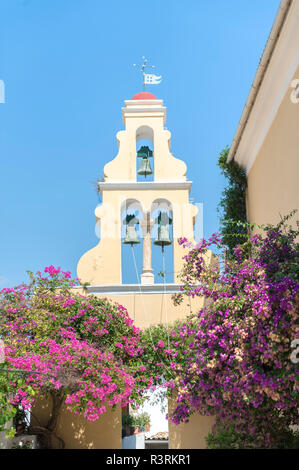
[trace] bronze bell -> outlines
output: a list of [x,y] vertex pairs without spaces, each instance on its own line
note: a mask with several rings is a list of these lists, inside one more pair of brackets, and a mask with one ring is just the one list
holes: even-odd
[[154,242],[155,245],[162,246],[162,248],[165,246],[173,244],[170,238],[169,229],[169,227],[172,223],[172,219],[170,218],[166,212],[160,212],[158,217],[155,221],[159,224],[158,229],[157,239]]
[[150,165],[149,158],[152,157],[153,153],[149,148],[148,146],[142,146],[137,153],[137,157],[142,158],[140,166],[140,168],[137,172],[138,175],[142,175],[145,176],[153,174],[153,172]]
[[123,223],[127,226],[126,231],[126,235],[123,241],[123,244],[131,244],[131,245],[140,243],[137,234],[135,227],[136,224],[139,224],[139,222],[135,215],[130,215],[128,214],[125,219]]
[[140,167],[141,168],[137,171],[138,175],[142,175],[146,177],[148,175],[154,174],[153,173],[150,164],[150,163],[147,157],[143,157],[141,161]]

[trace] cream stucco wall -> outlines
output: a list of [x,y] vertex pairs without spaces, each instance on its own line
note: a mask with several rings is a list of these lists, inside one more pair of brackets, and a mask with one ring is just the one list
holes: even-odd
[[[150,211],[153,203],[158,200],[162,199],[170,202],[172,207],[173,217],[173,234],[174,238],[173,253],[174,272],[178,273],[180,271],[184,249],[178,244],[177,239],[181,237],[185,237],[189,239],[193,239],[193,225],[197,209],[193,205],[189,203],[189,189],[184,189],[178,190],[160,189],[144,190],[136,188],[135,190],[126,190],[125,193],[122,189],[111,191],[107,190],[103,192],[103,204],[96,209],[96,217],[101,220],[101,239],[98,245],[90,250],[82,256],[78,264],[78,277],[84,282],[88,282],[94,285],[99,284],[109,285],[112,284],[121,284],[122,280],[121,253],[121,227],[122,223],[121,214],[121,209],[127,200],[134,200],[139,202],[143,211]],[[177,279],[177,274],[175,274],[175,283]]]
[[211,431],[216,418],[209,416],[202,416],[195,414],[190,417],[189,423],[184,423],[177,425],[169,422],[169,449],[207,449],[206,438]]
[[[117,133],[117,138],[119,147],[117,156],[105,165],[104,171],[105,177],[103,182],[98,184],[102,197],[102,204],[96,208],[95,212],[97,223],[101,230],[101,239],[98,245],[84,254],[79,261],[77,271],[80,280],[95,285],[121,284],[122,280],[121,265],[121,232],[124,209],[128,208],[128,201],[138,204],[141,212],[144,217],[151,212],[154,203],[166,201],[172,211],[174,244],[173,248],[174,272],[178,273],[184,249],[177,244],[178,237],[193,238],[193,227],[198,209],[189,202],[189,194],[192,182],[186,181],[186,166],[183,161],[173,156],[170,151],[171,133],[164,127],[166,111],[162,100],[126,100],[122,112],[125,129]],[[136,145],[141,138],[149,138],[152,142],[154,165],[154,182],[145,182],[141,183],[136,181],[137,160]]]
[[139,328],[144,329],[151,325],[164,324],[172,324],[177,320],[182,319],[191,313],[195,313],[204,306],[204,299],[199,297],[192,298],[183,300],[182,304],[175,306],[172,300],[172,294],[154,293],[156,294],[119,294],[99,295],[99,297],[107,298],[113,302],[117,302],[127,308],[129,315],[134,321],[134,325]]
[[163,105],[163,100],[126,100],[122,112],[125,130],[117,132],[117,139],[119,148],[117,156],[110,162],[105,165],[104,172],[106,182],[125,180],[126,181],[136,181],[136,142],[144,137],[152,140],[154,155],[154,164],[155,168],[154,177],[155,181],[179,180],[184,182],[187,168],[184,162],[174,157],[170,152],[171,133],[164,127],[166,116],[166,109]]
[[[57,435],[64,440],[66,449],[119,449],[122,447],[121,432],[121,408],[117,404],[115,411],[107,405],[107,412],[102,415],[97,421],[92,422],[67,410],[67,406],[63,404],[58,421],[56,431]],[[34,403],[32,411],[32,425],[36,424],[45,425],[51,416],[50,411],[50,400],[40,399]]]
[[[292,90],[290,87],[285,95],[267,135],[251,169],[248,175],[247,204],[248,219],[253,223],[262,224],[270,223],[275,224],[280,221],[280,215],[284,216],[294,209],[299,209],[299,103],[293,103],[290,98]],[[299,66],[293,78],[299,79]],[[299,215],[298,212],[292,220],[294,227],[296,218],[298,219]]]

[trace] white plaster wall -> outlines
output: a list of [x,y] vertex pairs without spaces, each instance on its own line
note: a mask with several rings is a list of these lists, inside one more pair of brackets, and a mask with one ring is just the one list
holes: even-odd
[[125,437],[122,440],[122,448],[125,449],[144,449],[145,447],[144,439],[145,439],[144,433],[134,435]]

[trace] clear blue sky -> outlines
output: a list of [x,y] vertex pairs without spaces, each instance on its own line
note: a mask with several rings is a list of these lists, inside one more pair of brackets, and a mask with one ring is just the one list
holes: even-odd
[[217,206],[225,183],[216,165],[219,151],[231,142],[279,4],[279,0],[213,0],[154,0],[146,2],[138,0],[0,0],[0,79],[5,81],[6,103],[0,105],[0,155],[1,161],[0,184],[1,203],[0,216],[0,287],[15,285],[23,281],[27,269],[35,271],[51,264],[76,273],[76,265],[81,255],[96,244],[94,209],[99,201],[92,183],[102,174],[104,164],[116,155],[117,147],[115,133],[122,128],[121,109],[124,100],[141,90],[140,74],[131,66],[145,55],[156,67],[156,73],[163,76],[162,85],[147,87],[167,105],[167,127],[172,133],[172,153],[187,162],[189,179],[193,181],[192,197],[198,202],[204,202],[204,235],[208,236],[219,228]]

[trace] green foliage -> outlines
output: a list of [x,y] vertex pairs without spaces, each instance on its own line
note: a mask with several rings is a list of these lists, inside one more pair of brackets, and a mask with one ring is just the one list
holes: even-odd
[[10,403],[9,398],[14,391],[15,387],[13,385],[14,381],[24,383],[22,378],[17,377],[17,374],[11,372],[7,372],[8,366],[6,362],[0,364],[1,368],[0,369],[0,432],[5,432],[7,437],[13,438],[15,431],[15,427],[13,426],[9,427],[7,426],[10,420],[14,419],[17,413],[17,407]]
[[206,439],[207,444],[208,448],[213,449],[226,449],[249,448],[248,443],[240,443],[240,435],[235,431],[233,423],[226,426],[222,423],[214,427],[213,432],[209,433]]
[[142,412],[144,413],[141,413],[137,416],[138,420],[138,426],[143,427],[151,425],[149,424],[151,423],[149,414],[145,412]]
[[[206,440],[208,448],[213,449],[253,449],[257,448],[257,443],[256,439],[250,437],[250,435],[243,435],[236,430],[234,423],[221,421],[214,426],[213,431],[208,434]],[[286,430],[284,429],[276,438],[276,444],[275,448],[284,449],[299,449],[299,435],[298,431]]]
[[145,429],[146,426],[150,425],[150,417],[148,413],[144,412],[142,413],[136,414],[138,413],[133,414],[129,413],[124,413],[122,416],[122,426],[126,426],[125,425],[129,426],[131,430],[134,430],[137,426],[141,429],[139,430]]
[[28,430],[27,429],[29,425],[28,419],[25,411],[23,407],[18,405],[16,413],[13,420],[15,428],[16,426],[16,425],[21,423],[24,427],[24,429]]
[[[187,344],[179,343],[177,340],[180,334],[180,330],[182,321],[176,321],[175,323],[167,326],[163,324],[153,325],[146,329],[140,332],[140,337],[141,345],[143,349],[143,354],[142,359],[143,363],[146,368],[145,374],[150,378],[151,377],[154,386],[163,386],[165,382],[174,379],[174,375],[171,364],[179,362],[183,367],[184,361],[184,351]],[[158,399],[159,402],[164,399],[164,392]],[[171,390],[169,388],[166,392],[170,394]]]
[[133,415],[132,415],[128,413],[123,413],[122,418],[122,426],[127,425],[131,427],[133,426]]
[[248,228],[246,224],[247,220],[246,215],[246,206],[245,193],[247,185],[246,173],[236,162],[232,161],[228,163],[227,160],[229,152],[229,147],[226,147],[220,154],[218,164],[222,173],[227,180],[228,185],[222,193],[222,198],[219,204],[219,210],[221,215],[220,222],[220,228],[224,245],[226,245],[231,255],[233,255],[233,249],[239,244],[243,244],[247,237]]

